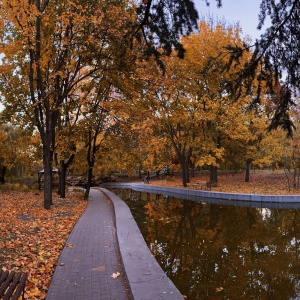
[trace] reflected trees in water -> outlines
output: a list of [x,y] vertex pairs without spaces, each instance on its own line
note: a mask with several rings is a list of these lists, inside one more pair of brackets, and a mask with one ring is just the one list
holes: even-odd
[[164,196],[125,190],[118,190],[118,194],[129,206],[149,247],[164,270],[180,291],[190,299],[295,299],[300,297],[299,283],[300,273],[299,253],[300,229],[300,219],[299,210],[240,207],[239,206],[212,204],[204,202],[196,202],[172,198]]

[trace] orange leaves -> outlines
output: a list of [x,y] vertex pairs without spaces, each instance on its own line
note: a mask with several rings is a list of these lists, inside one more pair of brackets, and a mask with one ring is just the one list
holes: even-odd
[[5,244],[5,246],[7,249],[11,249],[14,248],[14,243],[12,242],[7,241]]
[[[59,256],[69,234],[78,218],[82,213],[87,203],[80,200],[81,195],[74,192],[69,192],[68,198],[54,200],[54,204],[49,211],[45,211],[43,207],[42,194],[26,193],[20,193],[14,192],[7,194],[1,194],[1,212],[0,225],[3,229],[0,233],[0,245],[1,249],[0,256],[1,267],[10,270],[12,269],[27,272],[29,276],[26,288],[26,299],[44,299]],[[67,246],[71,247],[71,243]]]
[[36,287],[28,293],[28,297],[30,298],[38,296],[41,294],[40,290]]

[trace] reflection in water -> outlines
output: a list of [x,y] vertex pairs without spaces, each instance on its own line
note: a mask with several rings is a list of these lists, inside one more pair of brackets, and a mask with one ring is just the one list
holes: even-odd
[[299,210],[242,207],[216,204],[203,203],[177,199],[170,197],[121,189],[112,190],[121,197],[129,206],[149,247],[164,270],[181,292],[190,299],[300,299],[300,217]]

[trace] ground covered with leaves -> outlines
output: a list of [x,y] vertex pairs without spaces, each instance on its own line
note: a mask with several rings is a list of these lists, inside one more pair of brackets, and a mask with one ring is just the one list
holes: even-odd
[[[217,185],[212,186],[211,190],[217,192],[227,192],[238,193],[257,194],[284,195],[299,195],[300,193],[299,182],[298,187],[294,188],[293,181],[293,174],[290,172],[287,173],[282,170],[278,171],[262,170],[251,171],[250,182],[245,182],[245,172],[219,172]],[[160,179],[155,178],[151,178],[150,184],[154,185],[176,187],[182,187],[182,183],[180,174],[176,174],[167,176],[161,174]],[[209,176],[208,172],[203,171],[201,172],[196,172],[195,177],[191,177],[190,183],[188,184],[188,188],[192,189],[207,190],[206,184],[209,180]]]
[[25,299],[44,299],[46,295],[57,261],[69,235],[72,229],[83,212],[88,202],[83,200],[83,192],[79,190],[75,191],[68,191],[67,198],[59,199],[57,195],[53,195],[53,205],[50,210],[43,209],[43,193],[35,192],[0,192],[0,209],[1,213],[0,224],[0,265],[2,269],[22,271],[28,273],[28,279],[25,292]]

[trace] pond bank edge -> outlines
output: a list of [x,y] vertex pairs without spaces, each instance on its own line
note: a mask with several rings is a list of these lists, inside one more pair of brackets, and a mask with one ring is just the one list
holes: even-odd
[[105,188],[98,188],[113,202],[115,213],[117,238],[118,238],[119,245],[121,256],[133,299],[138,300],[180,300],[184,299],[180,292],[164,272],[149,249],[135,221],[127,204],[116,195]]
[[193,190],[185,188],[174,188],[163,186],[152,186],[147,184],[137,183],[107,183],[107,184],[100,185],[106,188],[129,188],[140,191],[152,193],[156,193],[181,198],[185,198],[189,197],[193,199],[190,200],[196,200],[196,198],[216,199],[221,200],[234,200],[251,202],[276,203],[300,203],[300,195],[275,195],[253,194],[228,193],[198,190]]

